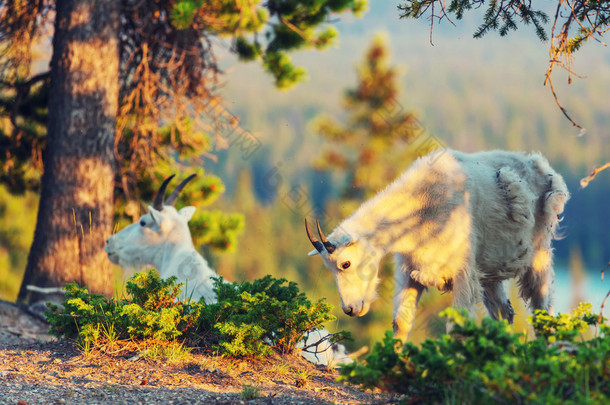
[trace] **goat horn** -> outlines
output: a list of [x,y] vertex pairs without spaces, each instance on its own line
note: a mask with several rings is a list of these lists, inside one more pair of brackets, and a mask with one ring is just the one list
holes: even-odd
[[309,228],[307,219],[305,217],[305,226],[307,235],[310,241],[316,250],[321,254],[324,249],[324,245],[313,236]]
[[169,205],[174,205],[180,193],[188,182],[192,180],[196,175],[197,174],[192,174],[180,183],[174,190],[164,204]]
[[317,222],[317,229],[324,247],[325,247],[328,253],[330,254],[334,252],[336,248],[336,246],[327,240],[327,239],[322,231],[318,219]]
[[172,176],[167,177],[162,184],[157,192],[154,200],[153,207],[154,208],[159,211],[163,209],[164,201],[164,197],[167,185],[171,181],[174,176],[175,175],[170,175]]

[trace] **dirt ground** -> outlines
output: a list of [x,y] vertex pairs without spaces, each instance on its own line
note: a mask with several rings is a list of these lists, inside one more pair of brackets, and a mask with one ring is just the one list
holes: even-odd
[[[314,365],[297,356],[275,356],[262,360],[246,360],[224,359],[194,352],[172,362],[143,355],[137,343],[116,344],[84,353],[71,341],[59,341],[47,334],[49,326],[15,304],[0,301],[0,404],[246,404],[316,404],[325,403],[348,404],[379,404],[393,402],[398,399],[380,393],[364,392],[336,382],[337,371]],[[255,400],[247,399],[246,392],[254,392],[259,396]]]

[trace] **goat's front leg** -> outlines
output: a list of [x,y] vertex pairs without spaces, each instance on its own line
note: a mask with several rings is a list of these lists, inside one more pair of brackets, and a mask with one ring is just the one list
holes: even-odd
[[402,256],[396,254],[395,283],[393,322],[394,338],[399,339],[405,343],[414,323],[417,305],[422,293],[424,286],[410,277],[410,271],[407,267],[406,262]]
[[[453,306],[459,309],[465,309],[470,317],[475,318],[476,316],[476,306],[481,297],[481,286],[479,282],[478,276],[473,266],[469,266],[457,273],[453,280]],[[452,323],[448,322],[447,327],[447,333],[450,333],[453,327]]]
[[515,313],[510,301],[507,296],[502,282],[498,282],[494,283],[486,283],[482,285],[483,289],[483,302],[490,316],[494,319],[506,319],[511,325],[513,322]]

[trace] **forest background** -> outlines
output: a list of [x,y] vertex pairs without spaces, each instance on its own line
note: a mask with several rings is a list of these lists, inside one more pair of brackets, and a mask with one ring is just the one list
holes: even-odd
[[[574,119],[588,130],[583,136],[564,118],[543,82],[548,63],[548,44],[538,40],[532,28],[526,27],[503,38],[492,32],[482,39],[472,39],[481,14],[470,14],[454,26],[447,22],[435,25],[431,45],[428,21],[399,20],[395,2],[369,3],[369,10],[361,19],[342,15],[334,23],[339,32],[339,43],[326,51],[304,51],[293,54],[294,62],[306,68],[308,80],[287,91],[278,91],[259,65],[239,63],[220,39],[215,44],[225,71],[222,94],[232,115],[240,118],[240,127],[257,141],[247,147],[231,140],[231,129],[227,126],[228,149],[214,152],[214,159],[205,159],[205,170],[221,178],[227,191],[211,208],[244,214],[245,227],[233,251],[222,253],[203,247],[202,252],[219,274],[230,280],[250,280],[268,274],[296,281],[313,298],[326,297],[334,307],[338,320],[331,328],[358,331],[354,347],[377,340],[391,324],[392,280],[388,262],[384,267],[379,299],[368,316],[355,320],[342,315],[334,281],[318,259],[305,256],[311,247],[303,229],[303,217],[320,218],[328,233],[346,214],[340,198],[347,177],[332,171],[315,170],[314,165],[328,146],[315,129],[316,118],[323,113],[339,121],[344,120],[343,94],[357,84],[357,67],[376,34],[383,36],[391,51],[390,61],[402,74],[398,77],[399,93],[394,103],[395,111],[414,112],[423,131],[411,144],[413,151],[404,161],[404,169],[411,163],[411,156],[431,146],[445,146],[469,152],[487,149],[538,150],[548,157],[553,167],[563,175],[572,194],[562,227],[565,238],[555,243],[557,280],[555,299],[557,309],[565,311],[581,299],[599,305],[610,286],[610,281],[600,282],[599,272],[610,259],[610,175],[603,173],[583,191],[577,181],[610,158],[610,52],[599,43],[591,43],[578,52],[573,70],[586,78],[576,79],[568,87],[566,74],[558,69],[553,75],[559,97]],[[0,299],[15,300],[35,228],[37,195],[12,196],[0,188]],[[443,332],[444,324],[434,316],[451,298],[431,290],[422,300],[413,336],[415,341]],[[516,309],[522,316],[528,312],[522,307]],[[524,323],[516,322],[515,329],[522,328]]]

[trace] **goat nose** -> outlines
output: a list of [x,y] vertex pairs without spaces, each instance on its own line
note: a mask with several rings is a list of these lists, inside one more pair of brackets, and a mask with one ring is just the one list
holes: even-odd
[[343,308],[343,309],[345,313],[346,314],[350,316],[352,316],[353,311],[353,307],[351,306],[347,306]]

